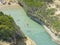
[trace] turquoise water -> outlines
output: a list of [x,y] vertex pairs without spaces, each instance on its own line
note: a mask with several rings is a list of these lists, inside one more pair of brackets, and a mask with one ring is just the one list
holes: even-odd
[[35,41],[37,45],[58,45],[56,43],[52,41],[51,37],[49,35],[42,26],[30,19],[26,14],[22,7],[18,6],[17,5],[14,9],[13,5],[12,7],[4,7],[0,9],[0,11],[2,11],[6,14],[7,14],[11,15],[14,19],[16,23],[24,33],[30,37],[31,39]]

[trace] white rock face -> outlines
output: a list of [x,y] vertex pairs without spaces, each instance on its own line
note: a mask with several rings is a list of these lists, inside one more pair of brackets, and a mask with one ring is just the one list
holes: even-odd
[[56,5],[60,5],[60,0],[53,0]]
[[28,37],[26,38],[29,40],[26,41],[26,45],[35,45],[37,44]]
[[60,14],[60,0],[53,0],[53,3],[48,5],[47,8],[49,9],[53,8],[57,10],[56,11],[54,15],[56,16],[56,15]]
[[16,0],[0,0],[0,3],[4,4],[2,3],[6,4],[11,3],[9,4],[14,3],[18,3],[18,1]]
[[60,14],[60,0],[54,0],[54,3],[56,7],[57,11],[55,12],[55,16],[56,15]]

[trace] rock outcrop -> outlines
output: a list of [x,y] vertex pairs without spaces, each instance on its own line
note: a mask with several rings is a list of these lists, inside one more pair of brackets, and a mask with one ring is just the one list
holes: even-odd
[[10,5],[13,3],[18,3],[18,1],[16,0],[0,0],[0,4],[5,5],[7,4]]

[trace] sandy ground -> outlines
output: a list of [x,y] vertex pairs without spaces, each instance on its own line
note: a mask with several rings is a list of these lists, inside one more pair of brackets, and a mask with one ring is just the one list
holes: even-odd
[[35,45],[37,44],[28,37],[26,38],[29,40],[26,41],[26,45]]
[[0,41],[0,45],[10,45],[10,43],[6,42]]

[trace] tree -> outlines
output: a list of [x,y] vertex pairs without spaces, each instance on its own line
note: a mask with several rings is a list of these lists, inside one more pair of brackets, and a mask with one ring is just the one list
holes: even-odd
[[[12,17],[2,13],[1,11],[0,14],[0,40],[9,41],[11,42],[12,39],[14,42],[14,39],[19,40],[17,39],[22,39],[26,38],[24,34],[23,34],[21,30],[20,32],[20,29],[15,23]],[[17,38],[18,35],[19,38]]]

